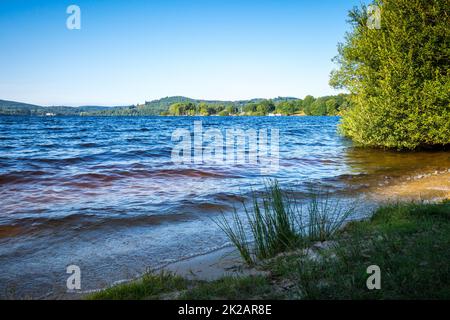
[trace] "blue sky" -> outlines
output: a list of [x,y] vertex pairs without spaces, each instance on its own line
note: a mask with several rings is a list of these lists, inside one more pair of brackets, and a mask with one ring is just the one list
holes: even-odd
[[[13,100],[46,105],[118,105],[133,104],[172,95],[181,95],[195,98],[233,100],[259,97],[270,98],[281,96],[303,97],[308,94],[317,96],[336,93],[328,84],[329,73],[335,67],[331,60],[336,54],[336,46],[348,29],[346,22],[348,10],[362,1],[344,0],[271,0],[238,0],[167,0],[161,1],[127,0],[74,0],[70,1],[0,0],[0,99]],[[67,30],[66,25],[66,8],[73,3],[81,8],[81,30]]]

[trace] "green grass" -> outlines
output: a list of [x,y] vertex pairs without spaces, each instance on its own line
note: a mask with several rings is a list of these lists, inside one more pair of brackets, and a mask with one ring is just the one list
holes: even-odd
[[[334,248],[325,253],[321,261],[302,260],[295,257],[281,258],[267,266],[273,273],[275,278],[288,279],[297,284],[296,294],[306,299],[450,299],[450,202],[440,204],[397,204],[379,209],[369,221],[351,223],[342,231]],[[381,270],[381,290],[368,290],[366,286],[367,275],[366,270],[369,265],[378,265]]]
[[239,299],[243,300],[252,299],[275,299],[283,297],[275,292],[274,291],[269,278],[262,276],[248,276],[246,277],[227,277],[211,282],[201,282],[180,296],[180,299],[195,300],[212,300],[216,299],[235,300]]
[[[370,220],[349,223],[345,228],[335,232],[332,246],[318,251],[320,259],[310,259],[298,250],[265,261],[260,267],[269,272],[267,276],[227,277],[211,282],[191,281],[166,273],[159,275],[148,275],[140,281],[107,289],[90,297],[92,299],[137,299],[168,298],[167,294],[178,292],[173,298],[184,299],[450,299],[450,201],[438,204],[395,204],[378,209]],[[369,276],[366,272],[369,265],[378,265],[381,270],[381,290],[367,290],[366,281]]]
[[[259,195],[254,192],[251,211],[243,204],[245,214],[242,218],[235,209],[231,219],[224,215],[216,222],[240,253],[245,262],[250,265],[255,265],[257,261],[273,257],[280,253],[301,247],[307,247],[314,241],[323,241],[331,239],[340,228],[348,217],[353,213],[353,209],[343,209],[337,201],[331,202],[327,195],[316,192],[307,206],[307,215],[303,215],[303,208],[292,198],[288,192],[283,191],[276,180],[268,182],[265,192]],[[249,226],[250,231],[246,233],[246,226]]]
[[88,299],[97,300],[134,300],[155,299],[159,299],[163,294],[172,293],[170,292],[185,290],[187,287],[188,281],[181,277],[168,272],[162,272],[158,274],[150,273],[145,274],[140,280],[114,286],[93,294],[88,297]]

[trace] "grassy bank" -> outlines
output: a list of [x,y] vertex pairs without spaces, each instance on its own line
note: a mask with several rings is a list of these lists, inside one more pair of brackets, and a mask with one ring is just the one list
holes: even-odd
[[[450,201],[438,204],[400,204],[388,206],[378,209],[370,220],[349,223],[345,228],[338,232],[332,241],[317,243],[306,250],[300,247],[259,262],[255,268],[267,271],[267,276],[228,277],[212,282],[190,281],[171,274],[147,275],[140,281],[113,287],[90,296],[89,299],[326,299],[423,299],[450,298]],[[367,279],[370,275],[366,272],[369,265],[378,265],[381,270],[381,290],[368,290],[366,284]]]

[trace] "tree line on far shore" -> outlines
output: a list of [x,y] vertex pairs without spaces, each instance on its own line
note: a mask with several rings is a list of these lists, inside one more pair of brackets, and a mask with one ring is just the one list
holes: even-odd
[[244,116],[289,115],[334,116],[339,115],[349,108],[349,101],[346,94],[340,94],[333,96],[328,96],[316,98],[310,95],[307,96],[303,99],[298,99],[290,98],[274,100],[261,100],[251,101],[245,104],[227,103],[212,103],[202,102],[198,103],[192,102],[179,102],[171,104],[167,111],[161,112],[161,115],[172,116],[210,116],[214,115],[223,116]]
[[33,116],[43,116],[47,115],[58,116],[179,116],[242,116],[289,115],[312,115],[316,116],[339,115],[350,107],[348,94],[340,94],[338,95],[314,98],[311,94],[302,99],[290,97],[279,97],[272,99],[257,99],[233,101],[203,100],[198,100],[180,96],[163,98],[158,100],[148,101],[142,104],[118,107],[92,106],[73,107],[63,106],[51,106],[47,107],[11,101],[0,100],[0,115]]

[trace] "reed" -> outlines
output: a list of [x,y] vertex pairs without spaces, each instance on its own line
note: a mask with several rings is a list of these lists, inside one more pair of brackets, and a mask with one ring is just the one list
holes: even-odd
[[[307,206],[307,215],[309,219],[306,224],[300,223],[300,229],[302,233],[302,237],[306,238],[310,241],[326,241],[332,238],[335,234],[352,215],[354,212],[354,207],[346,208],[337,200],[331,201],[328,193],[321,193],[320,191],[313,194],[311,199]],[[300,219],[304,216],[303,215],[299,215]]]
[[322,196],[321,192],[316,192],[307,206],[307,215],[303,214],[303,209],[291,194],[282,190],[277,180],[270,180],[266,185],[265,190],[262,194],[252,193],[252,204],[250,209],[243,203],[244,214],[239,215],[236,208],[233,212],[231,219],[223,214],[216,222],[239,252],[241,256],[247,264],[254,265],[256,261],[273,257],[280,253],[310,245],[314,241],[325,241],[331,239],[353,212],[353,209],[343,209],[338,202],[330,201],[328,196]]

